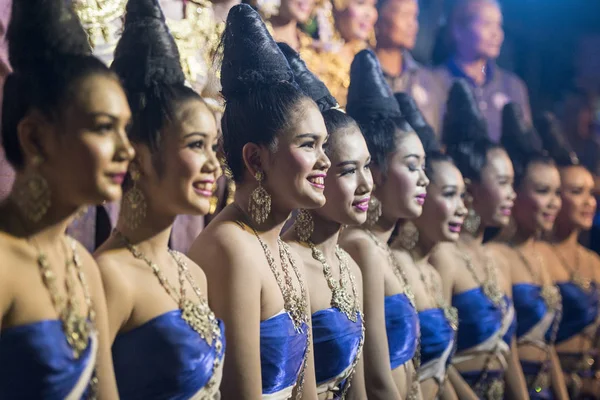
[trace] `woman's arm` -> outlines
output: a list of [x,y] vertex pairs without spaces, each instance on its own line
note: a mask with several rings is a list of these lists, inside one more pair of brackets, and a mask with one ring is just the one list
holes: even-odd
[[556,399],[559,400],[569,400],[569,397],[564,376],[559,359],[554,346],[553,345],[549,351],[550,355],[551,372],[552,390]]
[[511,345],[511,350],[507,360],[507,368],[505,374],[505,379],[507,398],[517,400],[525,400],[529,398],[526,381],[524,377],[518,354],[518,349],[515,336],[513,337]]
[[460,399],[463,400],[463,398],[458,396],[459,395],[453,386],[451,382],[450,374],[452,373],[452,370],[458,374],[454,368],[453,367],[449,367],[448,373],[449,373],[448,379],[445,380],[442,393],[439,397],[443,400],[456,400]]
[[358,265],[362,273],[363,283],[365,324],[366,334],[363,353],[366,388],[370,400],[387,400],[402,399],[392,376],[385,321],[384,288],[384,279],[382,268],[387,262],[386,258],[380,256],[366,240],[355,240],[351,242],[345,241],[341,244]]
[[236,243],[237,251],[229,246],[211,243],[212,251],[206,251],[207,247],[200,245],[197,241],[191,249],[189,257],[202,267],[210,283],[208,293],[210,307],[218,318],[222,319],[225,325],[226,347],[223,376],[221,387],[221,396],[223,400],[253,400],[262,398],[262,381],[260,355],[261,284],[261,280],[248,255],[253,253],[251,249],[244,249],[242,243]]
[[[458,398],[462,400],[479,400],[478,396],[474,392],[472,388],[467,384],[455,367],[451,365],[448,368],[448,378],[455,393]],[[446,386],[443,395],[445,399],[445,392],[447,388]]]
[[113,365],[111,349],[112,341],[109,337],[109,327],[107,306],[101,276],[97,265],[93,258],[83,246],[77,243],[77,251],[81,256],[86,280],[89,288],[92,301],[92,305],[95,313],[95,325],[98,335],[98,349],[96,363],[96,370],[98,381],[98,395],[100,399],[110,400],[119,398],[117,388]]

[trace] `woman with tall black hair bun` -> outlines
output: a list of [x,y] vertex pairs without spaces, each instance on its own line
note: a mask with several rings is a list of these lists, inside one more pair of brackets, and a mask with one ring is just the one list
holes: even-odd
[[467,387],[453,388],[455,372],[450,364],[454,352],[458,322],[456,311],[450,304],[450,295],[443,290],[441,277],[430,261],[435,253],[435,249],[444,242],[456,242],[466,211],[463,203],[464,185],[462,177],[451,158],[440,151],[441,147],[432,129],[425,121],[414,100],[407,93],[397,93],[395,97],[406,119],[414,128],[424,147],[426,158],[426,166],[425,171],[430,182],[428,186],[422,214],[414,219],[399,221],[396,234],[391,240],[392,253],[406,269],[408,281],[413,291],[418,312],[420,331],[420,354],[418,368],[418,375],[424,399],[444,398],[448,399],[461,398],[474,398],[473,392]]
[[157,0],[130,0],[127,5],[124,30],[116,49],[112,68],[123,81],[133,115],[129,136],[137,152],[125,180],[125,192],[117,225],[111,236],[95,253],[102,275],[107,301],[114,367],[120,399],[172,398],[196,398],[211,399],[218,395],[224,355],[224,335],[222,322],[218,320],[208,306],[206,277],[198,266],[182,254],[169,249],[169,239],[176,216],[180,214],[206,215],[209,210],[213,187],[221,170],[216,156],[217,130],[215,118],[201,97],[184,84],[185,79],[176,45],[166,25],[164,16]]
[[512,161],[515,174],[515,190],[517,194],[511,216],[511,221],[496,241],[487,246],[498,255],[497,260],[502,262],[506,278],[512,283],[512,295],[517,321],[517,349],[530,397],[534,399],[568,399],[560,363],[554,347],[562,313],[560,293],[550,274],[555,256],[540,239],[543,234],[552,230],[561,205],[559,173],[553,160],[544,153],[538,136],[533,128],[528,128],[518,105],[510,102],[503,110],[503,128],[502,143]]
[[130,108],[117,76],[91,54],[86,35],[73,11],[62,1],[34,0],[16,0],[13,4],[11,21],[8,30],[9,56],[13,71],[5,81],[2,117],[2,139],[7,158],[16,171],[16,180],[8,200],[0,205],[0,250],[3,260],[0,270],[0,306],[2,321],[0,336],[0,399],[67,399],[92,398],[113,399],[118,398],[111,358],[106,305],[98,266],[84,247],[64,233],[68,225],[81,207],[119,200],[122,194],[121,184],[134,150],[128,141],[126,129],[130,119]]
[[326,206],[313,210],[300,210],[293,226],[284,236],[284,240],[298,253],[305,265],[307,285],[311,300],[313,341],[318,399],[367,399],[361,355],[365,336],[364,321],[362,310],[362,277],[359,267],[337,243],[343,225],[360,225],[366,221],[368,202],[372,187],[372,178],[370,170],[370,157],[366,143],[356,122],[341,110],[323,83],[310,72],[298,54],[286,44],[280,43],[280,47],[294,72],[295,79],[301,89],[317,103],[323,115],[329,136],[326,151],[332,166],[325,179]]
[[516,323],[510,280],[505,277],[496,257],[483,244],[483,237],[486,227],[507,227],[515,198],[513,187],[514,174],[512,164],[505,150],[498,144],[493,143],[488,137],[486,124],[478,108],[471,91],[466,82],[458,80],[453,86],[450,92],[443,131],[443,137],[447,152],[463,175],[467,189],[466,203],[468,213],[458,242],[442,244],[437,248],[431,261],[441,274],[444,289],[449,293],[458,312],[459,323],[456,354],[451,361],[463,379],[453,378],[453,384],[456,389],[461,385],[468,384],[479,398],[491,400],[504,398],[505,393],[510,398],[527,398],[527,392],[516,349],[515,333]]
[[224,319],[228,346],[221,390],[224,399],[288,399],[292,397],[312,400],[317,399],[311,333],[311,308],[301,259],[279,236],[283,226],[294,209],[315,209],[325,205],[324,182],[330,163],[323,149],[327,132],[320,110],[313,100],[299,89],[286,59],[266,28],[259,15],[246,3],[231,8],[223,38],[224,52],[221,81],[226,104],[222,120],[223,148],[228,166],[236,183],[235,201],[220,213],[198,237],[189,253],[191,258],[201,263],[210,283],[209,299],[217,317]]
[[365,374],[368,399],[421,399],[421,393],[413,357],[418,354],[419,324],[412,291],[408,284],[404,268],[393,255],[387,243],[399,219],[412,219],[421,214],[423,197],[428,183],[423,167],[425,157],[423,147],[417,135],[404,119],[389,87],[386,82],[375,54],[369,50],[363,50],[356,55],[350,69],[351,81],[348,93],[347,113],[357,121],[364,135],[372,160],[371,170],[376,187],[371,195],[366,223],[360,227],[348,227],[342,232],[340,243],[362,270],[366,335],[364,352]]
[[557,218],[550,240],[550,247],[559,263],[552,263],[549,271],[561,292],[563,311],[563,316],[557,331],[556,348],[565,377],[570,399],[596,399],[600,394],[600,388],[594,374],[597,369],[597,336],[599,325],[599,309],[600,283],[597,271],[600,267],[600,259],[597,254],[587,249],[577,241],[581,233],[591,229],[596,209],[596,200],[594,194],[594,179],[590,171],[580,164],[577,157],[565,139],[559,123],[552,114],[547,113],[536,120],[536,126],[546,149],[557,165],[560,173],[562,206]]

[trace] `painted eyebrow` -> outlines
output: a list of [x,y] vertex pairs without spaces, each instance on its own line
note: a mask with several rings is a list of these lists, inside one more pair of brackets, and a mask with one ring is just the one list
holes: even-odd
[[189,133],[185,135],[184,135],[183,139],[186,139],[192,136],[198,135],[199,136],[203,136],[201,137],[206,138],[208,135],[206,133],[200,132],[191,132],[193,133]]
[[358,161],[350,160],[346,161],[344,161],[337,164],[336,167],[341,167],[349,165],[358,165]]

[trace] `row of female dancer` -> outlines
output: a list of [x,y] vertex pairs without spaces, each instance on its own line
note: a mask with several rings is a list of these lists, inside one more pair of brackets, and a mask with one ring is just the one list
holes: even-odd
[[[598,323],[597,257],[576,243],[579,232],[590,228],[596,206],[591,173],[577,164],[551,115],[540,118],[537,132],[525,124],[518,107],[510,103],[504,110],[502,145],[492,143],[468,85],[458,80],[450,90],[441,146],[409,95],[390,92],[373,51],[359,51],[352,64],[346,113],[292,49],[273,40],[258,14],[245,3],[230,10],[224,35],[221,80],[226,106],[222,121],[222,148],[228,173],[236,182],[235,200],[204,229],[187,255],[169,250],[168,241],[174,218],[180,214],[206,214],[219,171],[217,122],[202,98],[186,86],[176,47],[156,0],[129,0],[123,32],[110,69],[93,57],[77,17],[62,0],[15,0],[8,35],[12,73],[5,83],[2,116],[3,147],[18,176],[10,198],[0,206],[0,313],[0,399],[338,399],[586,399],[600,396],[595,376]],[[92,255],[63,232],[81,207],[118,200],[123,193],[121,215],[112,236]],[[498,237],[483,245],[484,231],[501,227]],[[295,209],[294,225],[280,235]]]

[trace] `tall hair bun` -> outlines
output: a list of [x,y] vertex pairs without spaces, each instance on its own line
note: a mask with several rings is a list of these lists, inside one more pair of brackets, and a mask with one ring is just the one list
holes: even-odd
[[543,144],[544,148],[559,166],[579,165],[579,159],[568,141],[566,140],[561,128],[560,124],[555,115],[549,112],[545,112],[535,120],[535,125]]
[[447,107],[443,122],[442,134],[443,142],[448,146],[456,146],[470,142],[489,141],[489,137],[486,122],[479,109],[473,94],[469,85],[463,78],[455,81],[450,90],[447,103]]
[[13,0],[11,17],[6,36],[9,43],[9,60],[13,69],[17,71],[29,68],[43,68],[46,63],[62,56],[80,56],[93,54],[86,33],[77,16],[65,0]]
[[185,77],[180,62],[180,56],[175,42],[166,24],[165,18],[160,6],[158,0],[129,0],[126,9],[126,14],[123,33],[116,47],[114,58],[111,68],[120,76],[126,89],[131,92],[141,92],[156,84],[176,85],[185,83]]
[[337,107],[338,103],[323,82],[316,77],[308,68],[298,53],[285,43],[277,43],[280,49],[286,58],[290,67],[293,72],[295,81],[303,92],[314,100],[317,104],[321,112]]
[[359,52],[355,57],[351,65],[350,74],[350,83],[346,108],[349,115],[358,120],[365,118],[397,118],[402,115],[398,104],[395,100],[393,94],[384,77],[381,67],[377,58],[373,51],[368,48]]
[[441,147],[433,129],[426,121],[418,106],[412,96],[404,92],[399,92],[394,94],[396,100],[403,116],[411,127],[413,128],[419,137],[426,153],[437,152],[441,151]]
[[221,72],[222,93],[226,99],[239,94],[245,94],[254,88],[266,86],[281,82],[294,83],[294,76],[285,57],[268,31],[259,14],[249,4],[238,4],[229,11],[222,41],[223,49],[223,58]]
[[526,160],[532,157],[543,154],[543,148],[541,142],[534,128],[526,125],[521,107],[516,103],[511,102],[504,106],[502,114],[502,134],[501,143],[515,164],[515,160]]

